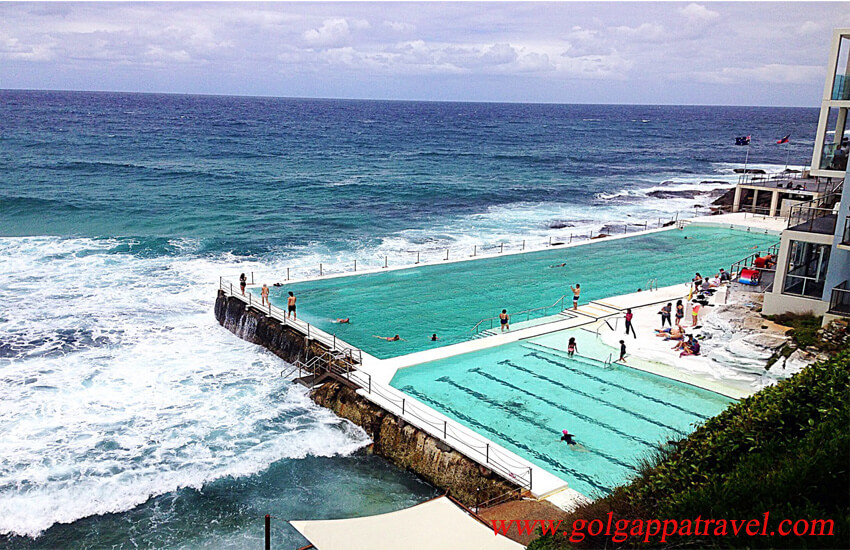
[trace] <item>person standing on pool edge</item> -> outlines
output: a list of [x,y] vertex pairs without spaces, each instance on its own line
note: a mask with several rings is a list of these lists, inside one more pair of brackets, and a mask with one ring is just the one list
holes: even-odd
[[239,278],[239,281],[242,295],[245,296],[245,291],[247,280],[245,273],[242,273]]
[[575,287],[571,286],[570,287],[574,295],[573,298],[573,310],[576,310],[580,296],[580,292],[581,292],[579,283],[576,283]]
[[291,315],[293,319],[297,320],[296,305],[296,298],[293,292],[289,290],[289,296],[287,300],[287,319]]
[[510,318],[505,309],[499,314],[501,332],[504,332],[506,329],[510,331],[509,322]]
[[630,331],[633,335],[636,340],[636,333],[634,328],[632,324],[633,314],[630,308],[627,307],[625,317],[625,327],[626,335],[628,335]]
[[261,294],[262,304],[263,306],[268,305],[270,305],[269,296],[269,287],[264,283],[261,290]]

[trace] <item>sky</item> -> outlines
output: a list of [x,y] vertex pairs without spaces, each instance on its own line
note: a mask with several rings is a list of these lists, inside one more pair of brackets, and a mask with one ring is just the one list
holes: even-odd
[[576,103],[753,105],[776,106],[820,106],[833,27],[850,27],[850,2],[467,2],[290,2],[260,3],[238,2],[140,3],[0,2],[0,88],[121,91],[294,97]]

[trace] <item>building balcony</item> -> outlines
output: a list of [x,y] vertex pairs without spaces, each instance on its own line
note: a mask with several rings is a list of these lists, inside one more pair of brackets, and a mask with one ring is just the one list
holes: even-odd
[[848,288],[850,281],[845,281],[832,289],[829,309],[828,313],[836,315],[846,316],[850,316],[850,288]]
[[838,217],[836,210],[836,205],[841,199],[840,193],[832,193],[792,207],[789,213],[788,222],[788,230],[795,231],[828,235],[834,235]]

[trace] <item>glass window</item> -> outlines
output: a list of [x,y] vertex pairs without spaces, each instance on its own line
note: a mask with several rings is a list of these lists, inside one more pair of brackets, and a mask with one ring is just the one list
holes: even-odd
[[830,253],[830,245],[819,244],[802,241],[791,241],[790,246],[788,264],[785,279],[783,293],[818,298],[822,297]]

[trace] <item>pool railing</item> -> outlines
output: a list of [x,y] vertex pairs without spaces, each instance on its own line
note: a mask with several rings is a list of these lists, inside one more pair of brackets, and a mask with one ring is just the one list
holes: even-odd
[[[552,306],[544,306],[521,311],[509,314],[512,320],[525,314],[525,321],[531,320],[531,314],[537,312],[541,311],[544,313],[534,318],[541,318],[549,315],[548,311],[554,309],[555,314],[559,314],[567,310],[564,306],[564,301],[569,295],[562,295]],[[476,334],[479,334],[481,330],[488,330],[493,329],[495,321],[500,318],[497,316],[482,319],[470,330]],[[486,323],[489,323],[488,328],[482,329],[481,326]],[[515,322],[522,322],[520,321],[512,321]]]
[[[473,245],[473,250],[468,254],[455,248],[436,248],[428,250],[409,250],[406,255],[407,259],[398,264],[389,262],[389,255],[378,256],[379,262],[370,261],[364,270],[364,262],[355,258],[349,263],[338,262],[330,269],[323,263],[311,266],[287,267],[281,282],[297,282],[362,273],[379,272],[384,269],[396,269],[430,263],[437,263],[487,258],[496,256],[540,251],[559,246],[582,242],[586,243],[601,237],[617,238],[629,234],[675,228],[680,229],[688,223],[687,218],[681,217],[677,211],[670,219],[660,218],[655,222],[651,222],[624,224],[622,233],[613,229],[620,226],[607,225],[612,231],[606,233],[590,231],[586,233],[570,233],[566,235],[551,235],[548,239],[535,246],[526,239],[512,242],[500,241],[496,243],[483,245]],[[296,279],[296,270],[303,270],[308,273]],[[699,213],[695,208],[695,216]],[[253,287],[253,271],[251,283]]]
[[359,394],[388,412],[393,414],[445,444],[453,448],[468,458],[494,471],[504,478],[527,490],[532,491],[533,471],[532,465],[523,464],[524,459],[486,439],[482,439],[478,433],[446,416],[442,416],[429,406],[420,403],[398,389],[375,382],[369,373],[349,366],[343,368],[334,362],[332,354],[327,353],[321,356],[316,356],[305,363],[298,361],[293,365],[300,371],[307,370],[319,375],[324,371],[353,383],[360,388]]
[[330,351],[348,359],[352,363],[357,364],[362,363],[362,350],[348,344],[337,338],[335,334],[331,335],[313,326],[309,323],[289,317],[283,310],[273,305],[267,300],[267,304],[259,303],[253,298],[253,292],[247,292],[244,296],[239,292],[235,291],[232,283],[225,283],[221,276],[219,288],[227,297],[234,297],[242,301],[250,308],[254,308],[287,326],[294,328],[309,339],[320,342]]

